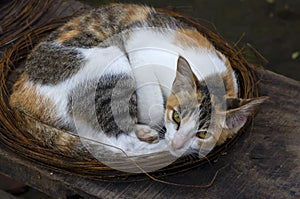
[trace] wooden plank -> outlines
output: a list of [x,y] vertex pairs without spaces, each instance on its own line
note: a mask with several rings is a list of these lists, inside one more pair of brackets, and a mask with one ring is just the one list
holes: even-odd
[[18,199],[16,197],[4,191],[0,190],[0,195],[1,199]]
[[211,162],[186,172],[163,178],[167,182],[172,182],[184,184],[204,185],[210,183],[217,170],[219,172],[212,186],[206,189],[195,188],[191,188],[180,186],[174,186],[149,180],[138,182],[104,182],[86,179],[70,175],[66,175],[48,170],[46,170],[39,165],[23,159],[11,152],[0,149],[0,173],[4,173],[29,185],[51,196],[63,198],[77,195],[86,198],[203,198],[255,198],[300,198],[300,188],[299,184],[300,174],[300,169],[299,165],[300,157],[299,142],[300,134],[300,120],[299,116],[300,102],[300,83],[268,71],[258,72],[264,76],[260,86],[262,95],[270,96],[270,100],[261,106],[259,113],[255,119],[253,128],[250,132],[246,132],[231,149],[221,155],[216,162]]

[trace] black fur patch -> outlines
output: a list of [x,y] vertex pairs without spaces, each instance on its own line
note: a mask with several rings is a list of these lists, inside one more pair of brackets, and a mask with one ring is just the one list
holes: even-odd
[[148,16],[146,20],[147,23],[149,27],[165,28],[175,30],[179,28],[188,28],[190,29],[191,27],[184,23],[178,20],[171,16],[164,13],[156,12],[151,12]]
[[199,125],[198,130],[202,128],[204,128],[208,126],[211,118],[212,106],[211,101],[211,97],[207,86],[205,85],[201,85],[203,86],[198,86],[198,90],[202,93],[204,97],[202,98],[200,107],[198,108],[201,110],[199,120]]
[[72,48],[69,48],[54,44],[53,43],[43,42],[34,49],[31,54],[28,58],[25,65],[25,69],[28,74],[31,81],[42,84],[56,84],[70,77],[79,70],[84,61],[84,57],[76,50]]
[[77,121],[84,122],[91,127],[97,132],[103,132],[108,135],[112,136],[116,136],[121,133],[127,133],[132,132],[137,121],[137,106],[135,88],[135,80],[126,74],[120,74],[118,75],[104,75],[97,81],[93,81],[85,83],[75,88],[74,89],[70,98],[69,109],[75,120],[75,127]]
[[127,133],[132,131],[137,120],[137,105],[135,89],[135,80],[127,76],[108,76],[100,79],[97,86],[95,99],[96,105],[96,110],[98,122],[101,128],[106,134],[115,135],[122,133]]

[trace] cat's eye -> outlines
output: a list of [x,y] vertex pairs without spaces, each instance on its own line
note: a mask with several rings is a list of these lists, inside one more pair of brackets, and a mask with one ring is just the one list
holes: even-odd
[[200,131],[199,132],[198,131],[196,135],[198,138],[205,139],[210,136],[210,133],[206,131]]
[[172,117],[174,121],[178,124],[180,124],[181,120],[180,116],[178,112],[174,110],[173,113]]

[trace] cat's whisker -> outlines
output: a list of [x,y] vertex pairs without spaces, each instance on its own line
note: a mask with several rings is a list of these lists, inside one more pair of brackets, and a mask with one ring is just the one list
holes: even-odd
[[157,124],[152,125],[150,126],[155,130],[159,132],[160,131],[164,128],[163,127]]
[[200,158],[204,158],[206,161],[207,159],[207,161],[212,168],[213,166],[211,160],[205,155],[204,155],[199,152],[198,153],[198,157]]
[[191,151],[187,152],[190,153],[190,156],[196,159],[196,158],[200,158],[199,157],[196,151]]
[[189,154],[189,156],[197,159],[202,158],[206,160],[212,168],[213,166],[211,160],[205,155],[200,152],[199,150],[190,148],[186,151],[186,154]]
[[160,128],[160,129],[164,127],[165,126],[163,126],[159,123],[155,123],[151,124],[152,127],[156,127]]
[[161,124],[153,124],[155,125],[151,125],[152,129],[156,130],[159,134],[160,137],[164,137],[164,136],[166,132],[166,128],[165,127],[160,125]]

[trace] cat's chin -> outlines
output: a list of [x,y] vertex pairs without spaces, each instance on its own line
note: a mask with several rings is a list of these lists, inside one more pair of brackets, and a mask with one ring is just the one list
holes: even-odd
[[186,150],[186,148],[177,150],[173,148],[170,146],[169,147],[169,151],[171,155],[177,158],[179,158],[190,154],[191,153],[190,149],[187,148]]
[[186,143],[182,148],[176,149],[173,147],[171,143],[172,143],[170,138],[167,135],[166,138],[166,142],[168,145],[168,150],[171,155],[177,158],[179,158],[190,154],[196,152],[191,148],[191,144]]
[[200,158],[206,157],[209,152],[211,152],[211,148],[205,149],[207,148],[193,148],[191,147],[177,150],[169,146],[169,153],[173,156],[178,158],[186,156],[191,155],[194,157],[196,157],[196,156]]

